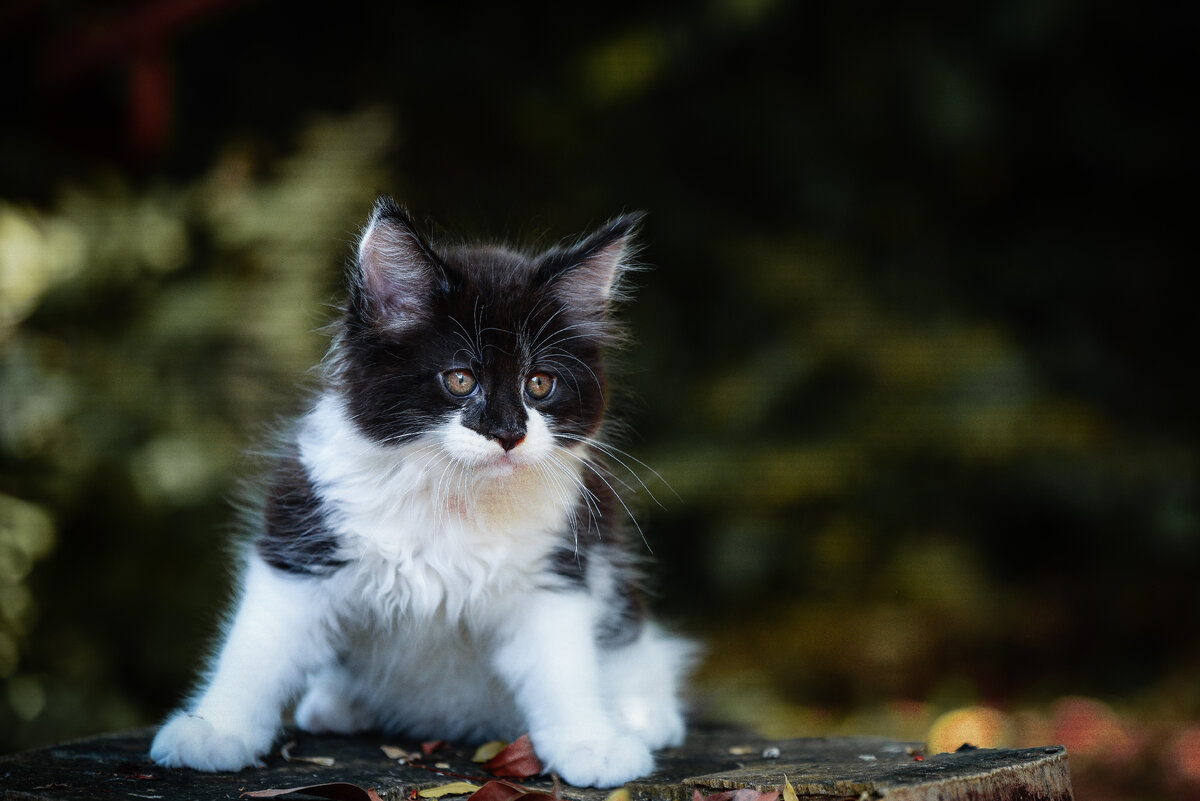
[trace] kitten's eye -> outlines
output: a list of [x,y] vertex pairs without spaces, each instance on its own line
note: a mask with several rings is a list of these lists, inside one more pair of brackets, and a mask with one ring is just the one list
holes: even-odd
[[471,372],[466,370],[451,370],[444,373],[442,377],[444,385],[449,393],[457,397],[466,397],[472,394],[477,388],[477,380]]
[[526,393],[532,398],[536,400],[542,400],[549,396],[553,390],[555,385],[555,379],[551,374],[540,372],[529,376],[526,382],[525,389]]

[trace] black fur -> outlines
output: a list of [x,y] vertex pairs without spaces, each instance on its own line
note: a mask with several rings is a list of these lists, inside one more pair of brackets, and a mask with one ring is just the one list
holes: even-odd
[[[422,433],[457,408],[463,408],[463,424],[487,436],[510,436],[525,430],[519,377],[542,369],[559,376],[553,395],[535,405],[559,422],[563,433],[590,436],[597,432],[606,406],[601,350],[616,334],[599,299],[593,307],[574,307],[561,286],[605,248],[629,234],[639,218],[634,214],[619,218],[574,248],[556,249],[533,259],[502,248],[464,248],[437,253],[414,227],[406,214],[388,199],[378,204],[372,230],[385,229],[403,251],[404,269],[357,260],[351,271],[351,295],[336,356],[337,382],[343,386],[354,417],[366,435],[380,443],[397,442]],[[476,373],[482,391],[470,398],[451,397],[440,383],[442,371],[461,367]],[[422,295],[412,303],[419,313],[399,308],[394,286]],[[404,325],[390,324],[402,316]]]
[[329,575],[346,563],[337,557],[338,545],[336,537],[326,526],[321,501],[295,452],[280,459],[271,483],[263,511],[263,526],[255,545],[262,559],[274,568],[298,575]]

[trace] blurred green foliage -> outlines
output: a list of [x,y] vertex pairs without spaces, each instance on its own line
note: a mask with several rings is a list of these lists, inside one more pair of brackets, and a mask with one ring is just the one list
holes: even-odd
[[188,27],[172,41],[173,135],[157,154],[133,153],[124,145],[119,65],[64,90],[33,81],[56,34],[119,19],[125,5],[23,18],[29,36],[4,57],[31,80],[12,102],[29,112],[0,149],[0,750],[154,720],[186,690],[228,594],[229,496],[258,468],[252,452],[278,417],[299,410],[354,234],[380,190],[400,197],[443,238],[498,236],[544,246],[630,207],[649,209],[637,299],[626,312],[637,343],[623,355],[621,415],[636,433],[623,444],[674,487],[640,512],[659,563],[662,608],[711,647],[699,679],[702,708],[780,732],[866,731],[920,739],[938,711],[983,701],[1016,707],[1087,692],[1162,718],[1200,720],[1200,598],[1193,589],[1200,560],[1194,310],[1183,284],[1189,216],[1170,196],[1196,173],[1189,139],[1175,112],[1186,95],[1193,27],[1163,8],[1128,16],[1095,4],[1008,1],[898,9],[760,0],[713,0],[708,3],[446,8],[248,4]]

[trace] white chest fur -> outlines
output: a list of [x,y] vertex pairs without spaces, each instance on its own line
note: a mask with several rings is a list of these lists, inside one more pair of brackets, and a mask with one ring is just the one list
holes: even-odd
[[299,437],[301,457],[326,505],[327,520],[341,541],[341,556],[351,563],[335,578],[349,602],[387,625],[402,618],[458,618],[470,612],[484,612],[509,593],[525,588],[569,529],[578,491],[578,458],[559,457],[528,461],[555,449],[545,422],[531,413],[527,444],[519,445],[535,455],[500,460],[452,418],[439,431],[399,445],[380,445],[365,438],[349,420],[339,399],[327,395],[305,420]]

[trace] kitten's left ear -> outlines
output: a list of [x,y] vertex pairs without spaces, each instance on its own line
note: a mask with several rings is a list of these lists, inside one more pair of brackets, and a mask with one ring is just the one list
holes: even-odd
[[404,328],[423,318],[428,312],[431,300],[438,291],[445,292],[449,284],[445,267],[430,245],[417,230],[408,212],[389,197],[383,196],[378,199],[359,245],[357,257],[351,273],[351,307],[364,322],[387,325],[393,328]]
[[633,240],[644,215],[641,211],[618,216],[572,247],[552,250],[544,255],[536,276],[537,282],[550,284],[555,293],[566,303],[575,309],[602,311],[621,296],[620,281],[622,273],[631,268],[629,262],[636,250]]

